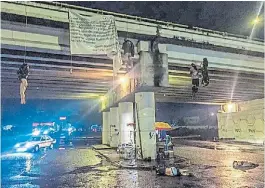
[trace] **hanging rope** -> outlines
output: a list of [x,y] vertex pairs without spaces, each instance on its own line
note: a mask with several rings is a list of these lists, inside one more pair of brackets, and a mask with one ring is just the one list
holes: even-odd
[[[70,68],[70,74],[74,73],[73,72],[72,59],[71,44],[71,35],[70,26],[71,22],[70,24],[71,21],[70,16],[68,13],[69,27],[69,45],[70,49],[69,47],[70,55],[70,65],[71,63]],[[69,13],[69,10],[68,11]]]
[[[25,31],[24,44],[24,65],[26,62],[26,58],[27,52],[26,54],[27,48],[26,44],[27,36],[27,32],[26,32]],[[25,30],[27,31],[27,27],[28,22],[27,17],[27,7],[25,4],[25,16],[26,14],[25,23]]]
[[72,59],[72,53],[70,51],[70,56],[71,60],[70,58],[71,63],[70,74],[74,73],[73,72]]
[[27,16],[27,8],[25,4],[25,26],[24,47],[24,59],[23,66],[22,64],[17,72],[18,76],[18,77],[20,81],[20,88],[21,104],[26,104],[26,101],[25,92],[27,88],[28,84],[27,80],[28,78],[29,72],[29,68],[26,64],[27,46],[26,47],[27,35],[27,21],[28,23]]
[[126,22],[126,39],[128,39],[128,22]]

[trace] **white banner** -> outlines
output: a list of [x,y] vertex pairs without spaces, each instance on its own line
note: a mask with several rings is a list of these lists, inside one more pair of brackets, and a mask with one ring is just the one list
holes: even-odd
[[70,46],[71,54],[86,55],[106,55],[113,59],[113,71],[116,76],[117,72],[121,67],[122,63],[119,44],[118,39],[117,29],[116,28],[114,16],[104,15],[90,17],[81,15],[78,13],[69,10],[70,40]]

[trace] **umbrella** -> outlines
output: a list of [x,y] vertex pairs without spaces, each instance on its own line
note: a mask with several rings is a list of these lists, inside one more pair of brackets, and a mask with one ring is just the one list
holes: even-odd
[[156,122],[155,125],[155,129],[158,130],[171,130],[172,128],[168,123],[162,122]]

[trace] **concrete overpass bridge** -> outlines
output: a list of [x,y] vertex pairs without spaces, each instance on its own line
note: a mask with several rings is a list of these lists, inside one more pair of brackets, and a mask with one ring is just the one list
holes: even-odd
[[[156,145],[154,122],[155,124],[155,102],[182,102],[216,104],[224,104],[228,102],[237,102],[236,105],[224,105],[224,111],[229,112],[218,114],[219,138],[235,138],[242,141],[255,140],[264,141],[264,108],[263,104],[264,90],[264,41],[257,39],[250,40],[248,37],[166,22],[74,6],[49,2],[38,3],[34,2],[1,2],[1,76],[2,98],[19,98],[19,84],[16,73],[20,65],[25,61],[30,65],[29,86],[27,92],[27,99],[103,99],[104,108],[103,117],[103,143],[114,147],[122,143],[129,143],[134,130],[130,125],[136,125],[136,136],[133,140],[137,148],[141,148],[142,158],[150,157],[155,158]],[[89,56],[71,55],[70,51],[69,24],[68,14],[69,10],[73,10],[87,17],[100,14],[111,15],[115,17],[120,44],[122,44],[124,37],[128,37],[136,46],[135,52],[139,52],[134,58],[137,77],[140,81],[135,85],[135,77],[127,83],[119,83],[119,79],[113,78],[113,61],[106,56]],[[151,65],[149,49],[150,42],[155,36],[158,25],[162,36],[160,41],[167,72],[165,84],[161,87],[155,87],[151,80],[155,72],[150,69]],[[199,64],[205,56],[209,60],[210,85],[204,88],[200,87],[197,99],[191,100],[191,79],[189,73],[189,69],[191,62]],[[125,75],[125,66],[119,70],[119,75]],[[259,99],[252,102],[241,102]]]
[[[10,98],[19,97],[17,76],[16,71],[21,63],[26,60],[31,68],[27,98],[49,98],[76,99],[97,98],[104,95],[112,86],[112,60],[107,57],[92,56],[86,57],[71,55],[69,49],[69,28],[68,13],[69,9],[74,10],[83,15],[90,16],[98,14],[109,14],[115,16],[119,38],[122,45],[123,37],[128,36],[136,45],[137,41],[149,41],[155,37],[157,25],[161,26],[162,42],[165,46],[168,59],[169,86],[161,91],[156,92],[157,100],[162,101],[196,102],[211,103],[224,103],[228,101],[238,101],[262,98],[264,94],[264,61],[264,42],[258,39],[250,40],[246,37],[215,31],[195,27],[191,28],[187,26],[126,15],[119,14],[62,4],[50,3],[18,2],[1,2],[1,36],[2,92],[2,98]],[[201,88],[198,99],[191,101],[190,92],[191,84],[189,70],[190,62],[200,63],[204,57],[208,57],[211,82],[208,88]],[[135,56],[134,61],[139,61],[139,55]],[[125,73],[124,67],[120,71],[121,75]]]

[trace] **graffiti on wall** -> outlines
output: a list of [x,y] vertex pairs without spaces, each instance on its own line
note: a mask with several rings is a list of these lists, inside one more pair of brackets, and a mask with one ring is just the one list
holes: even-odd
[[259,143],[263,143],[265,138],[264,133],[264,111],[265,110],[261,109],[259,110],[245,111],[234,113],[219,113],[218,116],[218,132],[219,138],[224,138],[230,139],[228,138],[234,139],[239,141],[243,141]]

